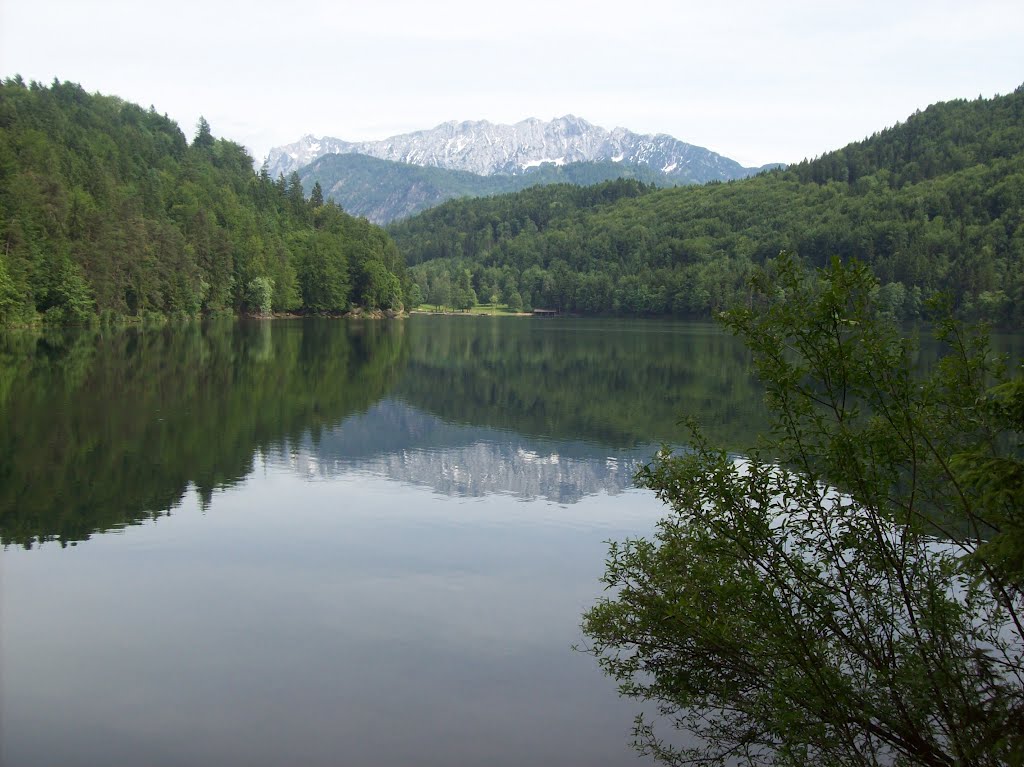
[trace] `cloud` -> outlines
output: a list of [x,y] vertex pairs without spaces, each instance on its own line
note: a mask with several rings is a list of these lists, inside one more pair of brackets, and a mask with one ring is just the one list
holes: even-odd
[[171,7],[115,0],[98,4],[67,0],[6,0],[0,12],[0,72],[48,81],[58,76],[168,112],[188,135],[202,113],[217,132],[247,144],[258,155],[309,132],[359,140],[430,127],[449,119],[488,119],[498,122],[575,113],[605,127],[623,126],[642,132],[663,132],[713,149],[748,165],[813,156],[885,127],[938,100],[1007,92],[1018,86],[1024,66],[1024,5],[996,0],[975,3],[870,1],[853,5],[788,0],[770,4],[740,0],[715,4],[645,0],[628,3],[528,0],[512,5],[482,4],[465,0],[306,3],[293,6],[260,0],[241,6],[216,0],[185,0]]

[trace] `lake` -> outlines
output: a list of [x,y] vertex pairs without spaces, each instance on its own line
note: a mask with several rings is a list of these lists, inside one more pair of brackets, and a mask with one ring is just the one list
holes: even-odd
[[8,767],[35,765],[624,765],[638,762],[627,742],[636,704],[620,700],[591,657],[575,652],[581,613],[599,596],[607,540],[649,533],[664,510],[651,493],[632,488],[633,471],[663,443],[682,443],[679,415],[694,414],[729,448],[751,445],[765,418],[744,348],[714,325],[649,321],[418,316],[393,322],[311,320],[224,323],[113,331],[0,337],[0,575],[0,763]]

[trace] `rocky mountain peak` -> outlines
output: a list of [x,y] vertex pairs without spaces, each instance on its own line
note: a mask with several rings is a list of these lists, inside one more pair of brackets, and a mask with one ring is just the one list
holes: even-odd
[[744,168],[734,161],[703,148],[686,143],[666,134],[640,135],[621,127],[609,131],[571,114],[545,121],[531,117],[511,125],[497,124],[484,120],[448,121],[431,129],[393,136],[380,141],[350,142],[331,137],[303,136],[298,142],[272,149],[266,159],[271,175],[288,174],[328,154],[358,153],[381,159],[428,167],[467,171],[481,175],[515,175],[547,163],[558,165],[580,162],[623,162],[650,166],[675,184],[740,178],[758,170]]

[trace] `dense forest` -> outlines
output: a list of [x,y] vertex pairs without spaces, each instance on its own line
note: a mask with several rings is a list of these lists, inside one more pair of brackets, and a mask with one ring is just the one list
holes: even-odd
[[388,228],[411,267],[415,296],[430,303],[461,307],[474,296],[485,302],[494,296],[516,308],[544,307],[582,313],[700,317],[747,301],[751,270],[787,250],[811,266],[825,265],[834,256],[859,259],[870,265],[879,281],[878,300],[897,319],[914,319],[933,293],[951,292],[961,313],[1007,325],[1024,323],[1024,85],[1008,96],[937,104],[868,139],[810,161],[738,181],[661,190],[633,181],[614,181],[586,189],[562,184],[489,198],[452,201]]
[[393,243],[381,229],[347,214],[317,193],[305,196],[299,177],[271,179],[266,172],[254,173],[252,157],[238,144],[214,137],[202,118],[191,143],[169,118],[114,97],[87,94],[78,84],[55,82],[48,87],[14,76],[0,86],[0,323],[27,324],[41,319],[54,323],[225,313],[264,314],[271,311],[342,312],[355,305],[392,310],[402,305],[406,269]]

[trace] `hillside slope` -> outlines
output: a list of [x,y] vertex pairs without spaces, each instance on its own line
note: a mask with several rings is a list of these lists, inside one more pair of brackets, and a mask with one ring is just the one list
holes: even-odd
[[191,145],[173,120],[111,96],[91,95],[75,84],[55,82],[49,88],[14,77],[0,85],[0,324],[33,322],[41,316],[54,323],[89,321],[97,316],[110,317],[282,310],[343,311],[353,303],[375,306],[400,305],[405,271],[392,240],[381,230],[336,208],[305,199],[298,176],[275,184],[267,174],[253,174],[251,158],[239,144],[214,137],[202,119]]
[[633,178],[652,185],[671,186],[665,176],[645,166],[625,163],[601,162],[574,163],[560,166],[544,164],[517,175],[481,175],[467,172],[413,165],[355,154],[333,154],[322,157],[298,171],[305,190],[312,190],[314,183],[320,183],[325,196],[335,201],[350,214],[365,217],[374,223],[383,224],[421,212],[452,198],[485,196],[518,191],[532,186],[559,183],[587,185],[618,178]]
[[951,292],[963,313],[1019,326],[1024,322],[1024,87],[997,98],[937,104],[870,138],[796,166],[729,183],[659,190],[638,187],[608,203],[599,191],[585,195],[561,187],[484,199],[451,201],[390,228],[424,296],[441,295],[468,270],[476,295],[519,296],[523,304],[575,312],[706,316],[746,298],[750,270],[788,249],[810,264],[819,266],[835,255],[869,262],[880,280],[879,299],[894,316],[908,320],[919,315],[927,298],[941,291]]

